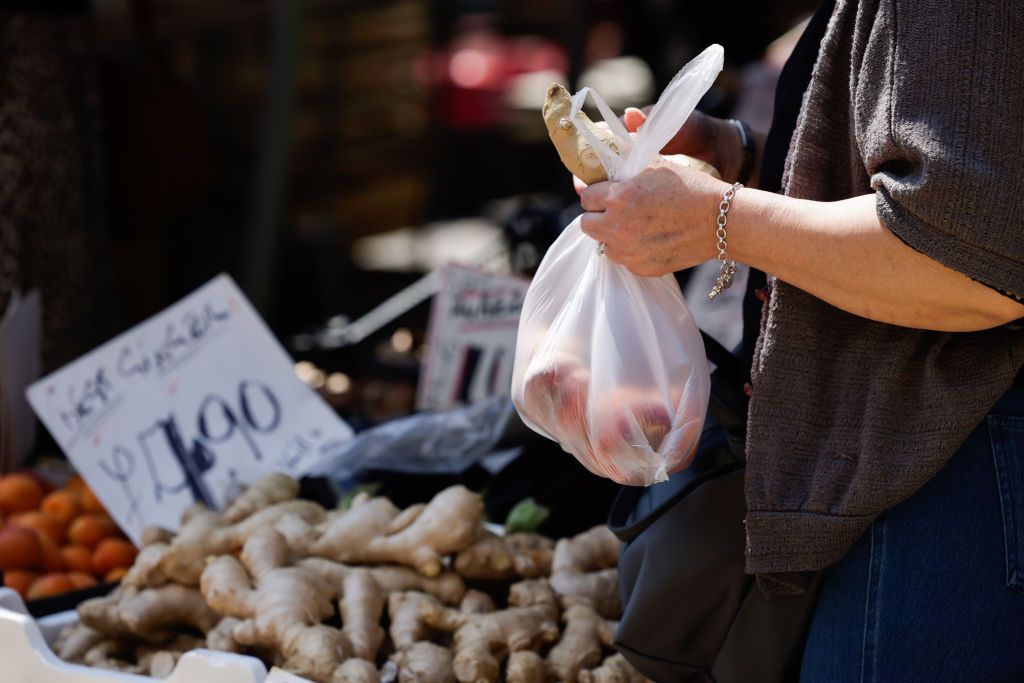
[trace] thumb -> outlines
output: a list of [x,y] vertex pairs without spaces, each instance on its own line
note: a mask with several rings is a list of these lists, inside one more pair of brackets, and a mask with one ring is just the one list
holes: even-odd
[[631,107],[627,107],[623,115],[623,123],[628,132],[636,132],[643,124],[646,120],[646,115],[639,109]]

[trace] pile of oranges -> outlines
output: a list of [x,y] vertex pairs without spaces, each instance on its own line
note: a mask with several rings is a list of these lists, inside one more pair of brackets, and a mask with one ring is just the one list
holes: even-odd
[[0,476],[0,569],[3,573],[5,586],[16,590],[26,599],[42,598],[119,579],[132,564],[137,553],[135,546],[125,538],[96,497],[80,477],[73,477],[63,488],[56,490],[44,479],[30,471]]

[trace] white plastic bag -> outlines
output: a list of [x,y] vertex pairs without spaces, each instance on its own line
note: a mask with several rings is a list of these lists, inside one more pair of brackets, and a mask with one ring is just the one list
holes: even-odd
[[[700,438],[709,396],[710,378],[702,339],[673,276],[642,278],[597,253],[595,242],[581,232],[578,217],[549,248],[526,295],[519,326],[512,384],[512,400],[527,426],[556,441],[592,472],[624,484],[651,485],[690,463]],[[611,181],[631,178],[656,160],[660,150],[679,129],[722,68],[723,49],[714,44],[679,71],[653,108],[634,139],[595,92],[593,98],[623,151],[620,156],[601,143],[582,125],[577,125],[599,155]],[[584,88],[573,96],[570,120],[574,121],[590,89]]]

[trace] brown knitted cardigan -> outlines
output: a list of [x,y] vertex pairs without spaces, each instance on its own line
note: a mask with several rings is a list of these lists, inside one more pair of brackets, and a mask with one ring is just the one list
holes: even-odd
[[[1015,0],[839,0],[823,40],[787,159],[783,187],[787,195],[827,202],[875,192],[879,217],[901,240],[937,261],[1007,294],[1024,295],[1024,7]],[[878,323],[843,312],[777,279],[771,283],[753,366],[747,449],[747,571],[758,575],[763,591],[776,594],[801,591],[808,572],[836,563],[879,514],[911,495],[939,470],[1009,386],[1024,361],[1024,332],[1011,325],[974,333],[940,333]]]

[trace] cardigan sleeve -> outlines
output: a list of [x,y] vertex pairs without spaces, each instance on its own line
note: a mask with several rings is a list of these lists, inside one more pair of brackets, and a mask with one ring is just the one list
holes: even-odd
[[1014,298],[1024,298],[1024,13],[1015,0],[881,0],[859,67],[854,69],[852,81],[856,139],[876,197],[880,220],[905,243],[940,263]]

